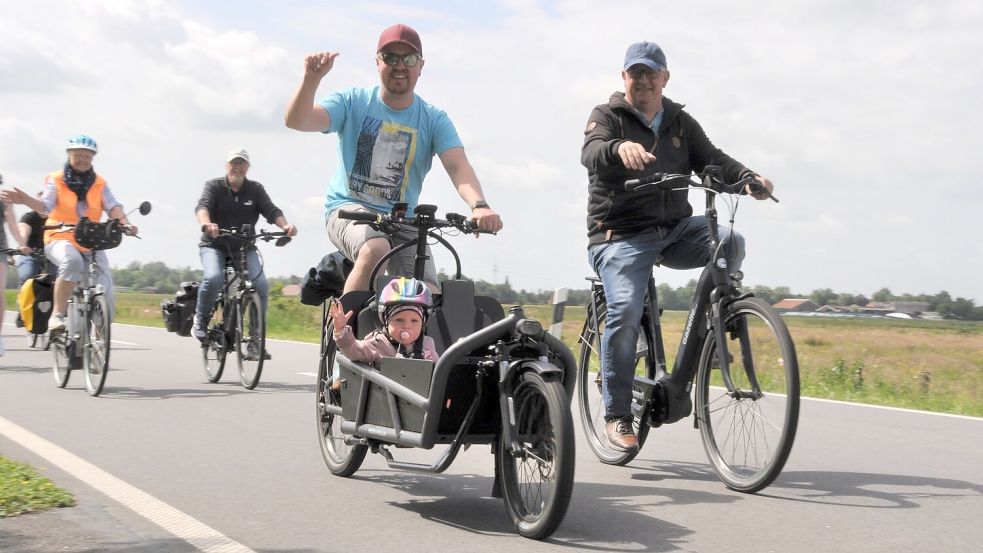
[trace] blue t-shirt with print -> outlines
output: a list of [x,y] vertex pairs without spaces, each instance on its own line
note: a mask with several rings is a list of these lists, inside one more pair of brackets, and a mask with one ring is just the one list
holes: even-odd
[[326,215],[343,204],[354,201],[388,213],[395,203],[404,202],[412,208],[417,205],[424,179],[431,167],[434,156],[451,148],[463,146],[454,126],[445,112],[429,104],[415,94],[411,107],[396,111],[384,103],[377,85],[373,88],[349,88],[333,93],[318,102],[330,115],[331,123],[325,133],[337,132],[339,136],[339,157],[342,161],[329,183],[325,203]]

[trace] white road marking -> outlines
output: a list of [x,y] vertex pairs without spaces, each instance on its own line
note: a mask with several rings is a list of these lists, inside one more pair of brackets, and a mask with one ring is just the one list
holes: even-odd
[[229,538],[194,518],[178,510],[62,448],[5,419],[0,416],[0,433],[55,465],[80,480],[205,553],[256,553],[249,548]]
[[317,373],[309,372],[299,372],[295,374],[306,376],[315,377],[316,379]]

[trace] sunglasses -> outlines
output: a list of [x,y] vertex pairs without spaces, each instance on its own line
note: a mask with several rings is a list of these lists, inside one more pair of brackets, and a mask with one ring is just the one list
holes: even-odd
[[633,80],[639,80],[644,77],[650,80],[654,80],[661,76],[662,69],[654,70],[648,68],[632,67],[626,71]]
[[407,67],[413,67],[419,63],[422,59],[420,55],[416,53],[411,53],[403,55],[393,54],[395,53],[382,52],[377,55],[377,59],[381,60],[386,66],[394,66],[401,61]]

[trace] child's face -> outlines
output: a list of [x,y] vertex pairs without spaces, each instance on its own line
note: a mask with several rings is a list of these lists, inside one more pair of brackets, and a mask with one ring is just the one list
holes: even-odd
[[404,346],[411,347],[420,335],[422,330],[423,322],[420,316],[415,312],[411,310],[398,312],[395,316],[389,318],[387,325],[389,334],[398,342]]

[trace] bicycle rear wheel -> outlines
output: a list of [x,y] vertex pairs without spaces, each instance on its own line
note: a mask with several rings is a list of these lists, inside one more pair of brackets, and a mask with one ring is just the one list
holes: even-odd
[[513,452],[511,445],[500,438],[497,449],[499,474],[505,504],[515,527],[521,535],[533,539],[542,539],[551,535],[561,522],[567,510],[573,487],[575,454],[573,424],[565,391],[558,379],[545,380],[536,372],[523,373],[513,394],[517,437],[523,450],[517,454]]
[[216,302],[211,319],[211,323],[206,332],[206,338],[202,345],[202,354],[204,370],[209,383],[217,383],[221,378],[225,364],[228,350],[225,320],[225,301],[221,299]]
[[320,356],[316,386],[316,418],[319,444],[322,458],[332,474],[343,477],[351,476],[359,469],[367,453],[367,446],[361,444],[349,445],[340,429],[342,417],[340,387],[331,385],[335,382],[333,375],[334,360],[337,350],[329,328],[332,323],[330,319],[322,317],[326,322],[322,324]]
[[247,292],[241,299],[237,320],[236,345],[238,366],[241,384],[247,389],[254,389],[258,384],[263,368],[265,353],[265,328],[260,300],[256,292]]
[[[639,451],[625,452],[612,446],[606,436],[605,406],[603,401],[601,363],[601,340],[603,336],[606,314],[606,310],[603,303],[598,310],[593,305],[588,308],[586,329],[581,337],[581,353],[578,371],[578,386],[577,397],[581,422],[589,445],[599,460],[606,464],[617,465],[627,464],[637,456],[648,435],[650,427],[636,416],[632,424],[639,443]],[[636,353],[635,374],[654,380],[655,367],[648,352],[655,352],[652,338],[646,328],[642,334],[647,345],[646,351]],[[633,389],[634,403],[641,397],[639,391]]]
[[758,298],[747,298],[728,305],[724,321],[728,343],[729,373],[732,384],[727,387],[719,366],[716,338],[711,330],[703,346],[696,382],[696,413],[704,446],[714,470],[729,489],[749,493],[759,491],[771,483],[781,471],[791,450],[796,432],[799,406],[799,374],[795,348],[787,328],[779,315],[765,302]]
[[103,389],[108,371],[111,345],[111,323],[107,298],[103,295],[96,295],[92,299],[86,319],[86,330],[89,335],[83,352],[83,368],[87,392],[93,396],[98,396]]
[[63,388],[67,385],[72,367],[71,365],[72,349],[67,344],[67,336],[65,332],[53,335],[50,339],[51,348],[54,354],[53,373],[55,381],[59,388]]

